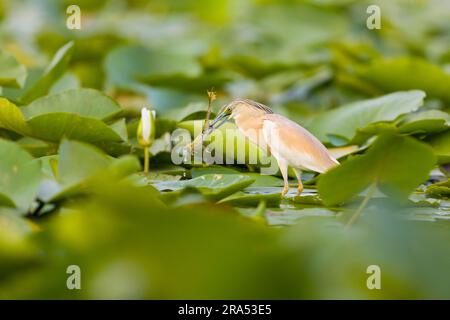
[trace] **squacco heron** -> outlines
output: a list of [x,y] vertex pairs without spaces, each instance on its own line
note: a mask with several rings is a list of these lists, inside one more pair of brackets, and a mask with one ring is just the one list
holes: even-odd
[[288,166],[292,167],[298,181],[297,195],[300,195],[303,189],[303,185],[301,179],[301,170],[304,169],[322,173],[339,164],[339,162],[331,156],[326,148],[317,138],[304,128],[282,115],[274,114],[272,110],[264,105],[248,99],[238,99],[226,105],[222,108],[217,116],[209,125],[206,134],[208,134],[220,126],[229,119],[234,119],[237,127],[248,139],[270,154],[276,159],[284,181],[284,187],[282,191],[283,198],[289,190],[288,173]]

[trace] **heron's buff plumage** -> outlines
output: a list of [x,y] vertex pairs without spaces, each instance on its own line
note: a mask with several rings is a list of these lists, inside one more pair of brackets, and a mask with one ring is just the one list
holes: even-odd
[[230,114],[234,119],[239,130],[252,142],[256,144],[264,150],[270,152],[276,160],[284,181],[283,196],[289,191],[288,172],[289,165],[294,169],[298,182],[297,194],[301,193],[303,189],[303,185],[301,179],[301,169],[306,169],[322,173],[339,164],[329,153],[325,147],[317,138],[304,128],[296,123],[281,115],[274,114],[271,109],[264,105],[250,100],[242,99],[238,99],[225,106],[219,114],[224,115]]
[[278,154],[288,161],[293,167],[306,169],[322,173],[339,164],[328,152],[321,142],[308,131],[296,123],[280,115],[274,114],[267,114],[264,118],[263,130],[271,130],[275,129],[280,138],[272,143],[265,142],[270,145],[274,144],[278,144]]
[[256,108],[248,108],[244,106],[237,105],[233,111],[233,117],[235,121],[237,126],[250,141],[258,145],[262,149],[266,151],[267,146],[264,140],[262,131],[263,127],[263,117],[268,113],[263,110]]

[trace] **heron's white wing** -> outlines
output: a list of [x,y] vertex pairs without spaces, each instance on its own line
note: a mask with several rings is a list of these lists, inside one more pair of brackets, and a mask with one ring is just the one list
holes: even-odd
[[267,144],[269,145],[274,156],[284,159],[291,166],[297,168],[303,168],[318,172],[324,172],[338,163],[328,152],[321,142],[305,129],[296,123],[280,115],[272,114],[267,114],[264,119],[263,124],[263,134]]

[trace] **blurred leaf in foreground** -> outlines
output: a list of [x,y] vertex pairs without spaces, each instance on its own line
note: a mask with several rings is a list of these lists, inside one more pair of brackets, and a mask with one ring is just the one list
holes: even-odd
[[417,90],[413,91],[397,92],[377,98],[352,103],[324,113],[318,116],[312,120],[308,128],[314,134],[322,141],[329,141],[329,135],[336,135],[350,141],[354,138],[359,129],[363,129],[372,124],[383,122],[391,122],[397,119],[400,115],[417,110],[423,103],[425,93],[421,91]]
[[424,60],[410,57],[402,57],[400,58],[376,60],[369,66],[362,71],[363,77],[366,80],[388,92],[400,90],[406,90],[419,89],[424,91],[431,97],[439,98],[450,103],[450,75],[438,66]]
[[[88,201],[80,204],[73,210],[51,221],[46,230],[35,237],[35,241],[44,247],[45,258],[40,268],[31,273],[22,273],[21,278],[27,280],[27,290],[12,290],[11,285],[23,283],[18,279],[7,283],[8,287],[1,287],[1,292],[10,292],[9,297],[71,298],[124,299],[161,298],[175,299],[186,298],[231,298],[296,297],[299,287],[291,282],[300,283],[300,275],[295,273],[289,255],[279,247],[273,231],[242,217],[236,212],[210,204],[172,209],[160,205],[155,197],[144,188],[140,188],[109,185],[97,190],[97,194]],[[67,290],[65,286],[67,276],[65,272],[67,265],[75,263],[79,265],[83,273],[83,290]]]
[[58,50],[46,68],[41,72],[36,70],[33,77],[28,77],[24,88],[20,90],[6,90],[4,95],[22,104],[27,104],[39,97],[46,95],[49,91],[54,83],[65,73],[73,50],[73,42],[69,42]]
[[436,161],[433,151],[429,146],[412,138],[385,133],[379,137],[365,154],[351,157],[340,165],[321,176],[318,183],[318,191],[325,204],[330,206],[340,204],[350,199],[374,183],[383,193],[396,198],[404,199],[421,183],[427,180],[430,172]]
[[83,194],[88,188],[91,183],[102,174],[108,176],[111,181],[119,180],[140,169],[140,165],[137,159],[132,156],[125,156],[117,159],[110,157],[94,147],[80,142],[65,140],[60,144],[58,165],[57,172],[57,177],[53,177],[56,181],[48,180],[41,185],[39,195],[42,200],[49,201],[57,201],[72,196]]
[[15,58],[3,51],[0,51],[0,87],[2,86],[7,87],[20,88],[24,85],[27,74],[26,68],[22,65],[17,62]]
[[107,125],[104,121],[117,115],[121,110],[115,101],[98,91],[91,89],[73,89],[62,93],[46,96],[36,100],[28,106],[20,108],[4,98],[0,98],[0,103],[3,107],[0,110],[0,127],[10,130],[22,135],[53,142],[58,142],[64,137],[101,145],[112,142],[122,142],[124,137],[116,132],[117,126],[111,127]]
[[426,139],[426,142],[430,144],[438,158],[438,163],[441,164],[450,163],[450,130],[445,131],[445,132],[430,136],[430,137]]
[[15,143],[0,139],[0,206],[4,205],[8,206],[17,207],[26,211],[34,200],[41,177],[39,163],[33,159],[34,158]]
[[449,128],[450,124],[450,116],[448,113],[438,110],[429,110],[420,112],[409,114],[403,120],[399,126],[399,133],[408,134],[424,134],[437,133],[445,130]]
[[156,183],[155,187],[160,190],[178,190],[187,187],[191,187],[199,189],[207,198],[214,200],[219,200],[225,197],[245,188],[253,183],[253,179],[244,175],[234,174],[206,174],[190,180],[172,181],[167,181]]

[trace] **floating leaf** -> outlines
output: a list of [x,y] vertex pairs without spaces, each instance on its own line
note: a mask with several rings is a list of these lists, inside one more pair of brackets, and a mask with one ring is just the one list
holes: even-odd
[[[138,78],[146,78],[153,83],[158,82],[158,79],[164,79],[164,77],[176,75],[187,75],[194,76],[199,74],[201,69],[198,63],[190,56],[177,53],[157,51],[146,48],[142,46],[123,46],[115,49],[108,53],[105,59],[105,66],[106,72],[111,82],[118,87],[128,89],[132,89],[139,85]],[[159,58],[164,55],[164,59]]]
[[94,144],[104,142],[121,142],[122,138],[117,134],[115,130],[99,120],[92,118],[79,116],[75,114],[65,113],[51,113],[34,117],[28,120],[28,126],[31,130],[30,136],[47,141],[58,142],[64,137],[71,139],[94,143]]
[[32,84],[25,88],[19,99],[20,103],[27,104],[39,97],[46,95],[49,91],[54,83],[65,73],[66,69],[72,54],[74,42],[69,42],[58,50],[54,56],[52,60],[43,72]]
[[417,110],[422,105],[425,94],[423,91],[412,91],[398,92],[386,95],[378,98],[355,102],[324,113],[314,118],[307,128],[322,141],[329,142],[328,135],[338,135],[350,141],[354,138],[359,128],[363,129],[370,125],[378,122],[395,121],[400,115]]
[[0,204],[14,206],[24,210],[28,210],[32,202],[35,198],[41,176],[40,173],[39,163],[34,160],[31,155],[18,146],[16,143],[0,139]]
[[19,108],[15,105],[4,98],[0,98],[0,127],[13,131],[22,135],[53,142],[58,142],[64,137],[97,144],[100,146],[106,142],[122,142],[124,137],[124,130],[122,127],[122,132],[117,131],[117,125],[110,127],[100,119],[110,118],[117,114],[120,110],[119,106],[111,99],[99,92],[91,89],[75,89],[51,96],[47,96],[37,100],[30,105],[25,107]]
[[400,125],[398,131],[403,134],[434,133],[440,132],[448,129],[450,121],[450,116],[448,113],[437,110],[429,110],[421,112],[409,114],[403,120]]
[[275,210],[273,209],[266,212],[266,219],[268,224],[272,226],[293,225],[299,223],[299,219],[305,219],[311,217],[318,217],[328,219],[333,219],[335,222],[336,212],[325,208],[305,208],[300,210],[284,209]]
[[[234,123],[226,123],[204,139],[204,144],[211,152],[211,157],[224,163],[241,164],[251,163],[254,164],[263,164],[268,167],[273,159],[267,157],[267,154],[255,144],[249,141],[236,127]],[[203,120],[195,120],[191,121],[185,121],[178,124],[179,128],[187,129],[191,134],[196,135],[200,134],[203,124]],[[214,150],[214,157],[212,154]]]
[[167,190],[179,190],[188,187],[199,189],[208,199],[219,200],[247,187],[252,184],[254,180],[244,175],[232,174],[206,174],[190,180],[171,181],[159,182],[154,185],[157,189],[162,191]]
[[4,128],[18,133],[23,135],[27,135],[30,131],[28,127],[24,116],[18,107],[6,99],[4,98],[0,98],[0,128]]
[[17,62],[15,58],[3,51],[0,51],[0,88],[1,86],[5,87],[20,88],[24,85],[27,74],[25,67]]
[[195,178],[202,175],[209,174],[236,174],[245,175],[253,179],[254,181],[250,187],[280,187],[284,185],[283,179],[269,175],[264,175],[259,173],[247,172],[242,172],[227,167],[217,166],[210,166],[212,167],[194,168],[191,170],[191,174],[192,178]]
[[60,144],[58,165],[56,181],[47,181],[45,185],[41,186],[40,195],[41,200],[53,202],[75,195],[81,194],[88,188],[89,184],[101,175],[106,175],[109,179],[116,180],[120,179],[138,170],[140,165],[136,158],[131,156],[126,156],[118,159],[112,158],[92,146],[76,141],[65,140]]
[[419,89],[424,91],[431,97],[438,97],[450,103],[450,75],[438,66],[421,59],[410,57],[401,57],[399,58],[392,58],[376,60],[367,67],[359,71],[362,77],[366,80],[387,92],[404,90]]
[[450,163],[450,130],[448,130],[444,132],[439,134],[433,135],[427,139],[426,138],[426,142],[430,144],[438,158],[438,163],[441,164]]
[[330,206],[340,204],[352,198],[372,184],[376,184],[379,189],[385,194],[402,199],[407,197],[414,188],[428,178],[429,173],[436,161],[434,154],[430,147],[409,137],[388,134],[384,134],[379,137],[364,155],[351,157],[340,165],[332,169],[319,178],[318,191],[325,205]]
[[92,89],[73,89],[52,95],[46,96],[36,100],[27,106],[20,108],[27,119],[29,119],[40,115],[52,113],[63,113],[63,112],[76,114],[80,116],[93,118],[101,120],[107,120],[118,114],[121,110],[120,106],[112,99],[99,91]]
[[439,182],[428,186],[426,190],[426,193],[430,195],[437,196],[444,196],[449,197],[450,195],[450,180],[446,180],[446,181]]
[[266,202],[266,207],[278,207],[281,201],[281,197],[279,192],[275,193],[260,193],[254,192],[256,188],[251,188],[252,192],[238,192],[234,194],[219,201],[221,203],[239,207],[249,207],[249,206],[253,207],[258,205],[262,201]]

